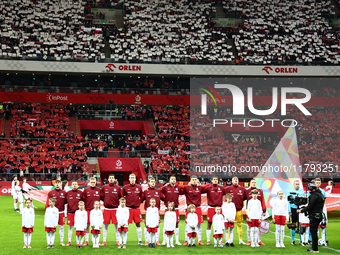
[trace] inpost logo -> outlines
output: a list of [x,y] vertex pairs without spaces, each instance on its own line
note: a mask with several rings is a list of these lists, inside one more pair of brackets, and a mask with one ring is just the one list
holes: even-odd
[[56,101],[66,101],[68,100],[68,96],[64,96],[56,95],[49,94],[46,96],[46,100],[49,102]]
[[[229,84],[214,84],[214,88],[206,84],[200,83],[199,90],[206,92],[201,94],[201,115],[207,115],[207,94],[213,99],[216,107],[217,103],[211,91],[215,94],[221,105],[222,105],[222,100],[215,89],[227,89],[232,93],[233,105],[232,115],[245,115],[245,100],[243,92],[239,87]],[[304,88],[294,87],[281,87],[281,116],[287,116],[287,105],[294,105],[305,115],[311,115],[311,113],[307,110],[303,104],[308,102],[311,99],[311,95],[310,91]],[[272,104],[269,110],[261,110],[255,109],[253,102],[253,87],[247,87],[247,107],[252,114],[259,116],[270,115],[276,111],[278,103],[278,87],[272,87]],[[213,127],[217,124],[225,124],[230,123],[231,126],[238,124],[242,124],[246,127],[261,127],[264,125],[264,121],[260,119],[253,119],[246,121],[244,118],[243,122],[233,122],[233,120],[221,119],[213,119]],[[284,127],[297,126],[297,121],[293,119],[287,119],[280,122]],[[306,96],[302,98],[287,98],[288,93],[301,93]],[[281,120],[277,119],[265,119],[265,121],[272,121],[272,127],[274,127],[274,123]],[[288,121],[293,124],[287,125],[283,124]],[[260,125],[254,125],[253,122],[260,122]],[[201,85],[206,86],[202,89]],[[206,89],[207,87],[210,91]]]

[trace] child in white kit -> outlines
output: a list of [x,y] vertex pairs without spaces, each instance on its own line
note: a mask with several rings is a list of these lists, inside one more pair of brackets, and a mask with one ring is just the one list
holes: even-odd
[[150,207],[147,208],[146,213],[146,223],[145,227],[147,228],[147,232],[150,233],[149,236],[149,246],[150,248],[154,248],[156,247],[155,244],[157,229],[159,225],[159,211],[157,207],[155,207],[156,203],[156,199],[152,198],[150,200]]
[[196,207],[194,204],[190,204],[188,207],[188,213],[186,221],[186,229],[187,235],[189,238],[188,247],[196,247],[195,243],[195,239],[197,235],[198,216],[197,215],[195,212],[196,211]]
[[221,244],[221,241],[223,237],[224,227],[224,217],[221,213],[221,208],[219,207],[215,207],[215,211],[216,213],[213,217],[212,221],[213,225],[213,231],[214,243],[214,247],[223,247],[223,244]]
[[35,214],[34,210],[31,206],[31,199],[27,199],[26,202],[26,207],[21,211],[22,213],[22,232],[24,232],[24,247],[22,248],[31,248],[31,244],[30,246],[32,234],[35,221]]
[[[283,198],[284,194],[282,190],[277,191],[278,199],[277,197],[274,201],[272,207],[273,208],[272,213],[272,217],[274,225],[275,223],[276,229],[275,233],[276,243],[276,247],[285,247],[284,243],[285,229],[285,224],[287,224],[289,220],[288,207],[288,202],[287,200]],[[281,243],[280,240],[280,235],[281,237]]]
[[247,204],[247,212],[248,214],[247,219],[248,225],[250,229],[251,241],[251,247],[259,247],[260,245],[258,244],[259,228],[261,223],[262,213],[262,208],[261,201],[257,199],[258,194],[258,190],[255,189],[251,191],[252,199],[249,200]]
[[103,223],[103,214],[100,208],[100,203],[99,201],[95,201],[94,204],[94,208],[95,209],[91,210],[90,216],[90,220],[91,230],[92,236],[93,248],[99,248],[99,242],[101,231],[101,230]]
[[[308,243],[309,232],[310,224],[309,218],[303,213],[299,213],[299,219],[300,229],[301,231],[301,227],[305,227],[305,230],[301,237],[301,244],[302,246],[306,246],[310,245]],[[307,206],[306,204],[305,206]]]
[[176,226],[176,222],[177,216],[175,211],[175,207],[173,202],[169,202],[168,205],[167,211],[165,212],[164,219],[164,229],[165,237],[167,245],[167,248],[171,248],[170,247],[174,248],[173,241],[173,237]]
[[[235,245],[233,243],[233,233],[234,225],[236,214],[236,209],[235,205],[232,201],[233,195],[231,194],[226,194],[226,202],[224,202],[222,208],[222,212],[224,216],[225,224],[224,222],[225,230],[225,246],[235,247]],[[229,234],[230,238],[228,240],[228,228],[229,230]]]
[[23,209],[23,204],[24,200],[23,199],[23,195],[22,188],[18,185],[21,183],[17,180],[15,183],[15,187],[14,188],[17,195],[17,201],[18,199],[20,212],[22,215]]
[[57,198],[50,198],[49,201],[49,206],[50,207],[46,208],[44,221],[44,225],[47,237],[47,248],[55,248],[54,245],[56,228],[58,224],[59,216],[59,210],[55,207],[56,199]]
[[85,209],[85,203],[82,201],[81,200],[78,204],[79,211],[78,209],[75,213],[74,222],[74,227],[76,231],[76,236],[77,248],[82,248],[84,240],[84,237],[86,233],[87,225],[87,212]]
[[119,243],[118,248],[126,248],[127,237],[128,227],[129,214],[129,210],[126,206],[126,199],[124,198],[120,198],[120,206],[118,207],[116,215],[118,224],[118,231],[120,234]]

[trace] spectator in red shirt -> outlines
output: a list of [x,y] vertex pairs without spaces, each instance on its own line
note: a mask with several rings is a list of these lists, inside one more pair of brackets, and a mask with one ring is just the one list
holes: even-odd
[[85,188],[83,194],[83,200],[85,203],[85,208],[87,212],[88,217],[86,233],[86,240],[83,246],[85,246],[89,245],[89,232],[90,220],[90,216],[91,210],[95,209],[94,208],[94,202],[96,201],[100,201],[100,194],[101,190],[100,188],[96,186],[97,182],[95,177],[91,177],[90,180],[90,187]]
[[66,200],[66,193],[65,191],[61,189],[61,181],[56,179],[55,184],[55,189],[50,191],[47,198],[46,204],[46,208],[49,207],[49,199],[53,197],[57,200],[55,204],[55,206],[59,211],[59,218],[58,222],[59,228],[60,242],[61,246],[65,246],[64,241],[63,243],[64,237],[64,229],[65,219],[64,215]]
[[239,237],[239,244],[243,244],[246,245],[246,244],[242,239],[242,228],[243,214],[242,210],[243,206],[243,203],[246,198],[245,188],[241,186],[239,186],[239,182],[238,177],[236,177],[236,176],[232,178],[232,185],[228,187],[225,188],[225,193],[227,194],[229,193],[233,195],[233,197],[232,201],[235,205],[236,209],[236,216],[235,220],[237,223],[237,229]]
[[119,240],[118,235],[118,222],[116,216],[117,209],[119,205],[119,200],[121,196],[121,187],[114,183],[116,182],[114,174],[110,174],[108,178],[109,183],[103,186],[101,190],[101,199],[104,203],[104,211],[103,215],[104,219],[103,238],[103,243],[99,246],[105,246],[108,232],[108,228],[111,221],[114,225],[115,227],[116,243],[117,245],[121,245],[118,240]]
[[142,187],[138,184],[136,184],[136,175],[134,174],[130,174],[129,177],[130,184],[125,185],[121,191],[121,196],[126,198],[126,205],[129,209],[129,224],[132,224],[132,221],[134,221],[136,225],[137,231],[137,235],[139,240],[138,244],[143,245],[142,240],[141,242],[142,236],[142,231],[140,221],[141,223],[142,219],[140,208],[140,201],[142,197]]
[[68,242],[66,246],[71,246],[72,232],[73,234],[74,219],[75,213],[78,209],[78,205],[79,201],[82,201],[83,197],[83,191],[79,190],[78,188],[78,184],[75,180],[72,183],[72,190],[69,190],[66,194],[67,209],[67,213],[68,217],[67,218],[67,224],[69,225],[68,234]]

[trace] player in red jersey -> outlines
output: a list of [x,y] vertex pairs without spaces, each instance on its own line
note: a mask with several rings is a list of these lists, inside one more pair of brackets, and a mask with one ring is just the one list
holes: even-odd
[[140,200],[142,197],[142,187],[138,184],[136,184],[136,175],[134,174],[130,174],[129,177],[130,184],[125,185],[121,191],[121,196],[126,198],[126,205],[129,209],[129,224],[131,224],[133,220],[134,221],[136,225],[137,230],[137,234],[139,242],[138,243],[139,245],[143,245],[142,240],[142,231],[140,221],[141,223],[142,219],[140,208]]
[[121,190],[120,186],[115,184],[115,176],[111,173],[108,178],[109,183],[103,186],[101,190],[101,199],[104,203],[104,211],[103,215],[104,219],[103,238],[103,243],[99,245],[101,246],[105,246],[108,232],[108,228],[110,223],[114,224],[115,228],[116,244],[119,245],[118,228],[118,222],[116,216],[117,209],[119,205],[119,200],[121,196]]
[[83,200],[85,203],[85,208],[87,212],[88,219],[87,220],[87,226],[85,238],[87,238],[84,240],[86,240],[83,246],[85,246],[89,245],[89,234],[90,218],[91,209],[92,211],[94,208],[94,202],[96,201],[100,201],[100,194],[101,190],[100,188],[96,186],[97,182],[95,177],[91,177],[89,183],[90,183],[90,187],[85,188],[83,194]]
[[[223,196],[225,191],[224,187],[219,185],[218,182],[218,177],[213,177],[212,180],[212,184],[208,184],[204,186],[204,192],[207,193],[208,212],[207,213],[207,227],[206,231],[207,241],[207,245],[210,245],[211,228],[212,224],[213,217],[216,213],[215,211],[215,207],[222,207],[223,201]],[[221,210],[221,214],[223,213]]]
[[[201,209],[201,194],[204,193],[204,187],[206,186],[198,186],[198,181],[197,176],[193,175],[194,176],[191,176],[189,185],[185,185],[182,190],[182,191],[186,198],[186,201],[187,207],[192,204],[196,205],[196,209],[195,213],[197,214],[198,220],[197,228],[198,240],[198,245],[204,245],[201,239],[202,235],[202,232],[201,223],[203,223],[203,217]],[[188,245],[187,241],[188,237],[187,232],[185,234],[185,241],[183,245]],[[189,212],[187,208],[186,213],[186,218]]]
[[[170,202],[174,203],[175,207],[175,212],[177,217],[176,222],[175,234],[176,238],[176,245],[182,245],[179,241],[179,230],[178,223],[180,222],[179,215],[179,195],[183,195],[182,190],[183,186],[176,184],[176,176],[171,176],[169,182],[171,184],[167,184],[161,188],[161,192],[164,196],[164,203],[166,206]],[[163,227],[163,241],[162,245],[166,245],[165,229]]]
[[232,202],[235,204],[236,210],[236,216],[235,220],[237,223],[237,229],[239,237],[239,244],[243,244],[246,245],[246,244],[242,239],[242,228],[243,214],[242,210],[243,206],[243,202],[247,197],[246,198],[245,188],[241,186],[237,183],[239,183],[238,176],[237,178],[236,176],[232,178],[232,185],[228,187],[225,188],[225,194],[232,194],[233,196]]
[[69,190],[66,194],[67,211],[68,215],[67,221],[67,225],[69,225],[68,234],[68,242],[66,246],[71,246],[72,232],[73,234],[74,219],[75,213],[78,209],[78,205],[79,201],[82,201],[83,197],[83,191],[79,190],[78,188],[78,184],[75,180],[72,183],[72,190]]
[[56,199],[55,207],[59,210],[59,218],[58,223],[59,227],[60,243],[61,246],[65,246],[64,241],[63,243],[64,237],[64,226],[65,222],[64,213],[66,201],[66,193],[65,191],[61,189],[61,181],[56,179],[55,184],[55,189],[50,191],[48,194],[46,204],[46,208],[49,207],[49,199],[53,197],[54,198]]
[[[261,201],[261,205],[263,214],[263,218],[266,214],[266,207],[264,198],[262,190],[258,188],[258,189],[256,188],[256,184],[257,184],[255,179],[252,179],[250,182],[250,187],[247,189],[246,190],[247,204],[249,200],[252,199],[251,191],[255,189],[257,189],[258,191],[257,199]],[[247,234],[248,240],[247,245],[251,245],[250,230],[249,226],[247,226]],[[261,233],[259,230],[258,243],[260,245],[265,245],[261,240]]]
[[[149,207],[150,207],[150,200],[151,198],[155,199],[156,204],[155,207],[157,207],[160,212],[161,199],[162,200],[164,200],[164,196],[161,192],[160,190],[155,187],[155,180],[154,178],[150,178],[148,183],[148,187],[144,190],[143,195],[141,199],[141,204],[144,200],[145,202],[144,206],[145,210]],[[159,237],[160,229],[158,225],[156,236],[156,245],[161,245],[159,242]],[[148,234],[146,226],[144,229],[145,240],[146,240],[145,244],[147,247],[148,243],[147,239],[148,240],[147,236]],[[145,224],[146,222],[146,217],[145,219]]]

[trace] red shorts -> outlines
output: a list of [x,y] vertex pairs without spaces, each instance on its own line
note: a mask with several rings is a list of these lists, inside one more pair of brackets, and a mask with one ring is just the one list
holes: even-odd
[[225,228],[234,228],[234,222],[225,222]]
[[116,216],[116,212],[117,212],[116,208],[115,210],[107,210],[105,208],[103,214],[104,222],[102,223],[106,224],[110,224],[111,221],[113,225],[118,223]]
[[276,215],[274,216],[275,222],[275,224],[280,225],[285,225],[286,220],[286,216]]
[[[213,218],[214,215],[216,214],[215,209],[216,208],[208,208],[207,215],[207,220],[208,222],[212,222]],[[222,213],[222,207],[221,209],[221,215]]]
[[193,233],[188,233],[187,236],[190,237],[194,237],[194,239],[197,235],[197,233],[195,232],[191,232]]
[[[176,218],[177,216],[176,223],[178,223],[180,222],[179,213],[179,209],[177,208],[176,210],[175,208]],[[164,213],[164,215],[167,210],[166,208]]]
[[119,227],[118,230],[118,232],[128,232],[128,228],[126,227]]
[[27,233],[33,233],[33,228],[30,228],[22,227],[22,232]]
[[152,233],[157,233],[157,228],[156,227],[154,228],[149,228],[148,226],[147,231],[147,232]]
[[65,217],[64,212],[60,212],[62,213],[59,213],[59,216],[58,225],[65,225],[65,219],[64,215]]
[[[319,223],[318,228],[321,228],[321,225]],[[323,227],[326,228],[328,226],[326,225]]]
[[165,231],[165,234],[168,235],[174,235],[174,231]]
[[132,224],[132,221],[134,221],[134,223],[138,223],[142,222],[142,217],[141,213],[140,208],[132,209],[130,207],[129,212],[129,218],[128,223],[131,224]]
[[214,234],[213,237],[216,238],[223,238],[223,234]]
[[308,223],[301,223],[301,226],[310,227],[310,224]]
[[[202,212],[200,207],[197,207],[195,213],[197,214],[198,218],[198,224],[203,223],[203,217]],[[186,213],[186,217],[187,219],[187,214],[189,213],[187,208]],[[186,221],[185,219],[185,223],[187,223]]]
[[56,228],[47,228],[46,226],[45,231],[48,232],[54,232],[52,233],[56,232]]
[[87,209],[87,224],[90,224],[90,215],[91,211],[88,211]]
[[[146,213],[145,215],[144,224],[146,224]],[[160,216],[159,214],[159,225],[161,223]]]
[[259,219],[251,219],[251,221],[247,221],[249,227],[260,227],[260,224]]
[[91,234],[101,234],[101,230],[93,230],[95,229],[91,230]]
[[86,231],[76,231],[76,235],[78,236],[82,236],[86,235]]
[[74,213],[70,213],[66,216],[68,216],[67,221],[67,225],[72,226],[74,226],[74,218],[75,214]]

